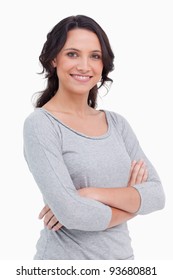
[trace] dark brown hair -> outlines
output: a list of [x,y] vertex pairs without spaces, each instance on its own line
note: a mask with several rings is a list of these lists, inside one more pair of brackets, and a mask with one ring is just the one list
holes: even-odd
[[[99,88],[102,86],[106,86],[106,82],[113,82],[113,80],[108,77],[108,73],[114,69],[114,63],[113,65],[114,55],[110,45],[108,38],[106,34],[103,30],[98,23],[91,18],[83,15],[77,15],[68,17],[62,20],[56,25],[53,28],[47,35],[47,39],[40,54],[39,59],[42,65],[43,69],[42,74],[44,73],[47,80],[47,85],[45,90],[41,91],[39,97],[37,98],[35,106],[37,107],[41,107],[51,99],[56,93],[59,87],[59,80],[57,75],[56,70],[52,65],[52,61],[57,55],[61,50],[65,44],[67,37],[67,33],[71,30],[77,28],[81,28],[89,30],[95,33],[97,36],[101,45],[102,53],[103,68],[101,82]],[[89,92],[88,101],[88,105],[93,108],[95,108],[97,104],[97,98],[98,88],[96,84]]]

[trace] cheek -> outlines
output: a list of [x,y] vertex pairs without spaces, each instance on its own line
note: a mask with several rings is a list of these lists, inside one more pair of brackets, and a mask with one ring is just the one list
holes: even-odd
[[58,64],[57,65],[57,76],[61,79],[65,79],[66,75],[69,75],[67,74],[71,72],[70,71],[74,66],[73,64],[63,60],[59,60]]
[[96,69],[95,70],[95,75],[100,79],[102,75],[102,72],[103,68],[98,68]]
[[99,74],[97,75],[101,75],[103,70],[103,63],[101,62],[96,65],[95,66],[95,72]]
[[57,68],[61,69],[61,71],[67,71],[74,67],[75,67],[76,63],[75,60],[72,60],[60,59],[57,64]]

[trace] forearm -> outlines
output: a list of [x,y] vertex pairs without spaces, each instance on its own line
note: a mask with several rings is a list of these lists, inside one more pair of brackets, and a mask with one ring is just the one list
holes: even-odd
[[64,162],[61,151],[61,144],[49,119],[45,116],[34,114],[25,121],[24,130],[24,154],[29,168],[41,192],[46,204],[48,204],[57,220],[68,229],[73,229],[87,231],[98,231],[105,230],[111,218],[111,208],[97,201],[87,199],[84,197],[80,197],[77,192],[67,167]]
[[133,187],[113,188],[96,188],[92,187],[90,188],[86,188],[79,190],[80,194],[81,195],[89,198],[94,199],[114,208],[117,208],[130,213],[134,213],[137,212],[140,206],[140,195],[138,191],[134,188]]
[[135,217],[135,214],[130,213],[116,208],[111,207],[112,212],[112,216],[109,224],[108,227],[109,228],[116,226],[125,222],[129,220],[134,217]]

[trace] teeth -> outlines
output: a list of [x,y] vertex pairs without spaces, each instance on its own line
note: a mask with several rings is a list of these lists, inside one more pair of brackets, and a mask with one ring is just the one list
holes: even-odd
[[71,75],[75,78],[81,80],[87,80],[91,77],[87,76],[75,75]]

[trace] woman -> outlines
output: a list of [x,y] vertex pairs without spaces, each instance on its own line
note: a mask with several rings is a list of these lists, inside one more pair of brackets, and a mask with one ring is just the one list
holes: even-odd
[[128,220],[140,214],[147,214],[163,208],[165,201],[163,189],[159,178],[154,168],[143,152],[133,131],[125,118],[114,112],[106,110],[95,110],[98,91],[98,85],[103,86],[112,81],[108,76],[109,72],[113,70],[113,63],[114,57],[107,36],[100,26],[92,19],[83,15],[67,17],[59,22],[49,33],[39,58],[47,79],[47,87],[41,94],[37,100],[35,110],[26,119],[24,125],[24,154],[30,170],[43,196],[45,205],[40,214],[40,218],[44,218],[45,225],[37,245],[37,253],[33,259],[134,259],[133,251],[127,225]]

